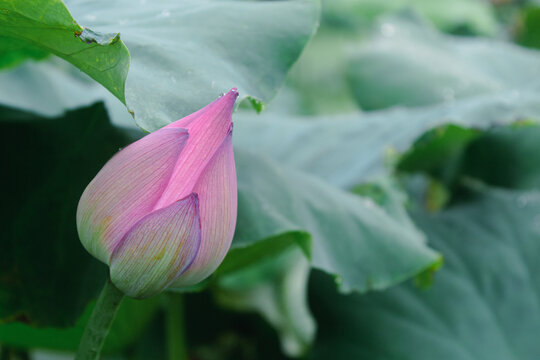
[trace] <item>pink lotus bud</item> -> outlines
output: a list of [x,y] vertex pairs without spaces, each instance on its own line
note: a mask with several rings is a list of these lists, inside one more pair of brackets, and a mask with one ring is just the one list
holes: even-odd
[[110,266],[111,279],[116,286],[129,296],[142,298],[156,294],[166,288],[190,286],[199,282],[211,274],[220,264],[229,248],[234,232],[237,210],[237,192],[236,175],[232,144],[232,111],[238,94],[235,88],[225,95],[198,111],[142,138],[122,150],[109,160],[84,191],[77,208],[77,224],[79,236],[84,247],[95,257]]

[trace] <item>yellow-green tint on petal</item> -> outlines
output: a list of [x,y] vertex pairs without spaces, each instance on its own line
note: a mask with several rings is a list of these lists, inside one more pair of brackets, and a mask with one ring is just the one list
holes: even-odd
[[142,218],[152,212],[155,205],[159,200],[170,179],[177,160],[185,145],[188,138],[186,129],[162,129],[150,134],[125,148],[109,160],[84,191],[79,203],[77,211],[77,226],[80,239],[84,247],[94,256],[103,262],[108,263],[112,252],[125,234]]
[[138,298],[145,298],[156,294],[169,286],[192,262],[196,255],[199,248],[201,236],[201,227],[199,213],[199,203],[196,195],[192,194],[185,198],[176,202],[165,208],[157,210],[141,220],[129,231],[115,250],[111,259],[110,270],[111,278],[114,284],[127,295]]

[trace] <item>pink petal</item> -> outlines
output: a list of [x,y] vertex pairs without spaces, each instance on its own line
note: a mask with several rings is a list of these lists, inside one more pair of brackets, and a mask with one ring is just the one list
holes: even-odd
[[142,298],[154,295],[166,288],[180,274],[191,264],[199,248],[201,237],[201,228],[197,195],[192,194],[187,197],[172,204],[168,207],[157,210],[140,220],[125,236],[112,255],[110,267],[111,279],[116,286],[126,294],[132,297]]
[[237,89],[233,89],[225,95],[219,98],[204,108],[193,114],[187,117],[169,125],[165,128],[170,128],[185,127],[189,133],[189,139],[178,160],[169,185],[162,195],[161,199],[156,205],[156,209],[167,206],[177,200],[186,196],[192,192],[202,172],[230,132],[232,125],[232,113],[235,101],[238,95]]
[[170,181],[177,159],[184,148],[189,137],[185,129],[169,128],[159,130],[126,147],[109,160],[88,186],[81,197],[77,211],[77,225],[80,238],[83,245],[89,252],[104,263],[108,263],[113,250],[129,229],[142,218],[152,211]]
[[193,262],[186,271],[177,280],[172,283],[170,287],[181,287],[196,284],[210,275],[221,263],[229,248],[233,237],[236,222],[237,210],[237,185],[231,133],[229,133],[204,170],[194,188],[194,192],[198,195],[199,200],[202,234],[199,250]]

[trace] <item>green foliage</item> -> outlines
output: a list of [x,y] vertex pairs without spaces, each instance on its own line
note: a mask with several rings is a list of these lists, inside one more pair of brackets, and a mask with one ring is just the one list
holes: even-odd
[[475,179],[494,186],[516,189],[540,189],[540,170],[536,156],[540,151],[540,145],[538,141],[540,134],[540,127],[536,124],[520,123],[514,125],[501,127],[480,132],[454,126],[437,128],[427,133],[415,142],[414,146],[402,157],[398,166],[399,170],[409,172],[423,172],[435,178],[449,187],[459,187],[464,179]]
[[[487,4],[474,0],[454,0],[450,2],[426,0],[325,0],[323,4],[322,21],[323,25],[306,48],[305,53],[291,72],[289,79],[290,86],[298,91],[286,95],[298,97],[300,104],[292,109],[295,113],[306,114],[340,114],[356,110],[354,99],[348,88],[348,65],[350,53],[362,45],[373,26],[379,21],[379,17],[397,13],[410,12],[426,17],[427,21],[443,31],[455,33],[495,35],[497,28],[494,11]],[[389,24],[382,29],[384,34],[391,36],[400,31]],[[390,69],[394,77],[396,72]]]
[[[126,103],[138,126],[148,131],[152,131],[199,109],[230,88],[237,87],[242,97],[248,99],[257,110],[261,110],[263,103],[271,99],[284,80],[287,73],[316,29],[319,15],[319,5],[317,0],[294,0],[274,2],[260,2],[201,0],[176,1],[168,0],[135,3],[126,0],[104,1],[77,1],[68,2],[69,10],[84,24],[105,33],[121,32],[123,41],[130,50],[132,60],[126,84]],[[109,95],[92,88],[77,75],[73,78],[60,74],[62,84],[57,90],[68,107],[86,105],[91,97],[93,101],[107,99]],[[50,94],[46,86],[41,90],[44,94],[31,99],[23,99],[5,94],[0,95],[0,100],[5,103],[12,101],[29,110],[40,112],[51,105],[42,104],[41,98]],[[17,86],[31,86],[24,93],[34,93],[40,90],[33,87],[43,85],[43,77],[48,77],[37,67],[32,67],[31,80]],[[128,116],[124,112],[115,111],[112,118]],[[65,99],[73,96],[74,91],[82,96],[74,99]],[[46,115],[58,115],[62,108],[58,106],[57,111]],[[101,41],[92,32],[87,31],[87,35]],[[118,106],[113,102],[107,101],[108,108]],[[44,71],[56,71],[48,67]],[[77,62],[73,64],[84,70]],[[95,48],[103,48],[94,43]]]
[[[440,1],[422,0],[322,0],[271,1],[209,0],[105,1],[11,0],[0,3],[0,122],[3,132],[3,175],[4,202],[0,248],[0,343],[4,356],[38,348],[70,352],[76,348],[107,269],[84,252],[77,238],[74,213],[83,188],[116,151],[144,134],[135,126],[152,131],[196,110],[231,88],[238,87],[242,102],[234,115],[234,141],[238,183],[238,221],[231,249],[214,275],[194,287],[178,290],[184,298],[188,351],[190,359],[273,360],[302,356],[309,359],[535,359],[540,356],[539,338],[539,249],[540,124],[540,54],[537,50],[538,10],[535,6],[471,0]],[[158,297],[143,301],[124,301],[105,347],[106,359],[148,359],[167,358],[167,327],[179,312],[162,311],[167,302]]]
[[540,42],[539,38],[540,34],[540,7],[536,6],[530,6],[526,8],[519,14],[518,19],[519,19],[514,30],[514,35],[516,42],[524,46],[535,48],[540,48]]
[[[0,71],[0,101],[3,105],[50,117],[59,117],[68,109],[75,109],[79,107],[88,106],[104,98],[107,106],[107,110],[113,114],[124,114],[127,121],[123,123],[131,125],[133,120],[123,105],[111,94],[101,86],[97,84],[74,67],[57,58],[49,57],[39,62],[26,61],[19,66],[9,70]],[[116,105],[115,109],[111,105]]]
[[299,249],[292,248],[277,256],[257,263],[251,266],[220,278],[216,292],[216,297],[219,303],[228,308],[240,311],[259,312],[279,332],[283,351],[290,356],[297,356],[305,354],[309,349],[315,334],[315,322],[308,308],[305,293],[307,289],[307,282],[309,274],[309,263]]
[[471,201],[450,208],[436,215],[430,215],[420,212],[414,214],[415,221],[428,236],[432,245],[445,256],[445,264],[435,275],[433,285],[424,291],[412,284],[405,284],[381,293],[343,296],[337,294],[331,280],[315,273],[310,286],[313,312],[320,323],[313,359],[344,359],[359,358],[380,359],[397,358],[406,360],[441,359],[535,359],[540,353],[537,340],[540,333],[537,293],[540,285],[537,277],[531,276],[539,271],[536,255],[540,249],[537,213],[540,209],[540,198],[538,192],[504,191],[487,188],[479,191]]
[[2,241],[0,245],[0,319],[5,320],[17,320],[34,325],[47,326],[68,326],[73,324],[91,299],[96,296],[104,281],[106,267],[89,256],[80,245],[74,220],[79,197],[86,185],[109,158],[121,147],[126,145],[131,140],[124,133],[109,124],[103,104],[96,105],[68,113],[63,117],[53,120],[6,108],[1,109],[1,126],[5,137],[2,143],[2,154],[10,154],[3,159],[4,173],[10,175],[1,177],[1,187],[6,190],[3,201],[9,210],[2,217]]
[[[85,24],[104,31],[119,31],[131,53],[132,61],[126,85],[126,96],[127,106],[133,114],[138,125],[148,131],[152,131],[199,109],[232,87],[237,87],[244,98],[248,96],[255,101],[256,109],[260,109],[260,103],[271,99],[283,81],[288,70],[298,57],[302,49],[315,31],[319,14],[317,0],[296,0],[273,2],[262,2],[199,0],[176,1],[166,0],[137,3],[128,0],[100,1],[74,1],[70,8],[77,18],[85,18]],[[127,19],[122,22],[118,14]]]
[[455,180],[456,174],[460,169],[463,153],[467,145],[476,139],[481,136],[480,132],[473,129],[468,129],[452,125],[447,125],[433,129],[421,136],[407,152],[403,156],[400,160],[398,167],[399,170],[412,172],[419,171],[427,172],[441,181],[447,184]]
[[[8,38],[0,43],[2,50],[6,55],[1,56],[7,64],[11,65],[22,60],[23,56],[35,58],[42,58],[43,51],[53,53],[76,66],[101,84],[123,102],[125,101],[124,86],[129,67],[130,58],[128,50],[122,42],[118,33],[105,34],[81,27],[74,20],[63,2],[59,0],[43,0],[21,1],[12,0],[3,2],[0,6],[0,36]],[[16,40],[18,49],[13,47],[3,48]],[[7,62],[5,58],[13,58]],[[37,48],[43,49],[41,53]]]
[[[389,156],[396,152],[404,152],[425,132],[446,123],[481,129],[501,124],[507,124],[523,118],[540,118],[540,104],[535,93],[521,95],[508,100],[508,93],[468,99],[455,103],[407,109],[392,109],[335,116],[293,116],[270,111],[257,116],[240,112],[235,118],[235,145],[239,148],[263,153],[273,159],[290,167],[314,174],[337,186],[349,189],[360,183],[372,180],[391,171],[392,167],[387,165]],[[448,143],[450,151],[454,145]],[[279,146],[275,145],[279,138]]]
[[346,292],[354,290],[363,292],[375,289],[384,289],[436,264],[439,260],[438,254],[427,247],[424,238],[415,228],[394,219],[372,201],[335,188],[314,177],[282,167],[263,157],[237,151],[236,156],[238,175],[239,201],[238,224],[232,249],[247,246],[280,234],[301,231],[309,237],[311,243],[309,253],[313,267],[324,270],[334,275],[341,289]]
[[540,127],[536,125],[519,125],[508,127],[499,128],[486,133],[468,146],[465,160],[463,164],[462,175],[482,180],[483,182],[496,186],[517,189],[540,189],[540,170],[537,156],[540,152]]
[[0,55],[0,68],[12,67],[21,63],[21,62],[30,58],[38,60],[42,59],[48,56],[48,52],[43,50],[38,47],[31,44],[22,42],[16,39],[4,37],[0,39],[0,49],[2,49],[2,53]]
[[[457,38],[441,34],[415,20],[404,16],[381,20],[369,42],[362,46],[352,58],[349,69],[350,81],[353,93],[358,103],[363,109],[372,110],[398,105],[411,107],[443,103],[452,104],[504,94],[508,102],[519,99],[530,93],[538,93],[534,77],[539,68],[540,54],[500,41],[477,38]],[[390,68],[394,76],[385,76]]]
[[[6,345],[21,348],[42,348],[66,351],[75,351],[84,330],[87,321],[94,306],[93,301],[85,310],[74,326],[63,328],[37,328],[21,323],[12,323],[0,325],[0,342]],[[117,352],[132,344],[139,339],[155,315],[160,306],[160,298],[156,297],[151,299],[143,300],[125,299],[119,309],[114,322],[104,346],[104,353],[110,353]]]
[[[221,307],[217,306],[216,302],[205,292],[186,298],[186,306],[189,310],[186,314],[186,325],[189,330],[188,337],[190,353],[193,358],[204,360],[277,360],[291,359],[283,355],[275,332],[257,315],[226,311]],[[147,359],[156,356],[154,352],[141,359]]]
[[324,0],[325,11],[323,19],[331,25],[338,27],[349,26],[355,27],[359,25],[369,26],[373,24],[379,16],[387,14],[408,11],[414,11],[426,18],[441,30],[452,33],[482,35],[494,35],[497,29],[497,24],[493,10],[488,4],[474,0],[454,0],[450,2],[426,0],[388,0],[384,1],[372,0]]

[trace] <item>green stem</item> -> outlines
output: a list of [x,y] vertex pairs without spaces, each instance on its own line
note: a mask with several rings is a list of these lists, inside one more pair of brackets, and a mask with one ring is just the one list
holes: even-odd
[[100,353],[113,321],[118,308],[125,295],[114,286],[109,277],[103,288],[87,324],[81,339],[75,360],[95,360],[99,359]]
[[180,294],[170,293],[169,298],[166,321],[167,335],[168,359],[171,360],[188,360],[187,348],[185,339],[184,308],[183,299]]

